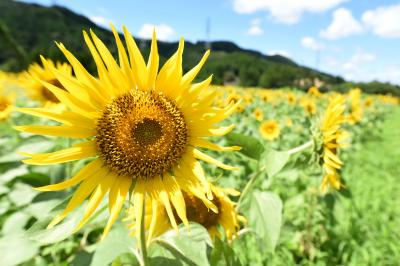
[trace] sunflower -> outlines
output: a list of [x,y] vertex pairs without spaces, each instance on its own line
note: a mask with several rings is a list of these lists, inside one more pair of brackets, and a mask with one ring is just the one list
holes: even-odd
[[342,167],[343,163],[338,156],[338,152],[339,148],[345,147],[344,140],[346,137],[346,133],[341,128],[342,125],[346,120],[344,116],[345,106],[345,99],[339,95],[331,99],[324,115],[321,121],[320,128],[320,132],[322,139],[321,159],[324,175],[321,187],[321,191],[326,191],[327,187],[338,189],[342,186],[340,182],[340,177],[337,171]]
[[245,102],[245,103],[250,104],[253,102],[253,96],[249,94],[247,96],[246,94],[243,98]]
[[[243,112],[245,108],[243,104],[237,104],[236,107],[236,112],[238,113],[242,113]],[[240,103],[240,102],[241,101],[237,102]]]
[[317,108],[315,103],[316,102],[311,99],[306,99],[302,100],[301,104],[306,112],[308,113],[306,114],[312,115],[316,113],[317,109]]
[[[6,83],[7,85],[6,79],[7,79],[5,74],[4,77],[1,77],[0,84],[0,121],[6,120],[9,116],[11,113],[13,109],[13,103],[15,100],[15,94],[10,92],[6,90]],[[5,78],[4,79],[4,80],[1,79]]]
[[258,108],[256,108],[255,110],[254,108],[253,114],[256,119],[256,120],[261,121],[264,119],[264,115],[262,109]]
[[267,120],[269,121],[265,121],[260,125],[259,130],[260,133],[262,137],[268,140],[273,140],[279,137],[280,133],[280,131],[279,124],[274,120]]
[[296,103],[296,96],[292,93],[288,93],[287,95],[287,99],[288,103],[292,105]]
[[367,97],[364,102],[364,106],[368,108],[372,106],[374,103],[374,99],[371,97]]
[[[56,97],[54,93],[43,84],[44,81],[55,86],[61,89],[65,90],[61,82],[60,81],[59,77],[62,76],[68,79],[72,74],[72,69],[70,65],[66,63],[61,63],[59,62],[55,63],[49,59],[47,60],[42,59],[43,66],[36,63],[30,65],[26,74],[25,77],[24,87],[27,89],[27,93],[30,98],[40,101],[46,107],[55,105],[60,104],[60,100]],[[57,76],[55,73],[57,70]]]
[[[234,196],[238,196],[240,193],[233,189],[227,189],[211,185],[212,197],[212,203],[218,207],[219,212],[216,213],[208,209],[201,200],[187,193],[183,192],[186,204],[186,212],[188,221],[198,223],[207,229],[212,238],[217,237],[222,238],[218,227],[221,226],[224,230],[225,236],[230,240],[235,236],[240,226],[240,222],[245,222],[245,218],[237,213],[235,209],[235,203],[231,201],[228,195]],[[149,244],[152,238],[159,236],[172,228],[170,223],[167,222],[168,215],[164,208],[160,208],[162,203],[152,202],[151,204],[146,202],[145,227],[147,235],[147,244]],[[129,223],[128,225],[134,236],[139,225],[139,221],[135,220],[135,212],[133,207],[128,209],[128,214],[126,219]],[[182,223],[178,215],[174,212],[175,218],[178,223]]]
[[358,88],[357,88],[350,90],[350,91],[348,95],[350,99],[351,103],[351,111],[349,115],[347,117],[347,121],[352,124],[354,124],[360,121],[361,121],[363,114],[363,109],[361,103],[361,90]]
[[288,127],[291,127],[293,124],[293,122],[291,118],[287,118],[285,121],[285,125]]
[[243,98],[240,95],[234,92],[232,93],[230,93],[227,98],[226,101],[228,104],[232,103],[236,103],[240,101]]
[[313,86],[309,88],[307,93],[314,96],[318,97],[322,95],[318,88],[319,87]]
[[10,115],[13,108],[12,102],[14,97],[6,96],[8,95],[3,95],[1,92],[1,87],[0,90],[0,121],[6,120],[9,116]]
[[152,204],[163,204],[173,228],[177,228],[177,216],[184,224],[188,224],[184,194],[198,198],[208,208],[217,213],[219,208],[208,199],[213,196],[199,160],[212,164],[227,170],[237,169],[225,164],[202,152],[197,147],[220,151],[234,151],[239,147],[222,147],[205,139],[205,137],[222,136],[231,131],[235,125],[222,127],[216,124],[234,112],[236,105],[232,103],[222,109],[212,106],[216,93],[209,89],[211,77],[199,83],[192,82],[209,55],[209,50],[194,68],[182,76],[182,57],[185,41],[180,40],[178,50],[158,72],[159,60],[155,31],[152,39],[150,56],[146,64],[133,38],[126,28],[123,28],[127,53],[116,29],[112,27],[118,50],[119,65],[104,44],[92,31],[83,33],[85,41],[95,61],[98,71],[98,79],[92,76],[63,44],[57,44],[72,66],[76,77],[65,75],[45,59],[44,65],[49,68],[57,79],[56,83],[41,81],[43,85],[59,99],[68,109],[60,111],[56,111],[44,108],[19,108],[20,112],[48,118],[64,124],[56,126],[17,126],[18,130],[36,134],[87,139],[70,148],[46,154],[24,154],[31,159],[24,160],[26,164],[43,165],[64,163],[91,157],[95,158],[74,176],[61,183],[37,188],[41,191],[61,190],[80,184],[63,212],[56,216],[49,226],[57,224],[88,198],[88,202],[82,219],[75,229],[78,230],[87,222],[108,192],[110,217],[104,230],[103,238],[109,231],[119,214],[132,185],[132,197],[135,219],[141,220],[145,200]]

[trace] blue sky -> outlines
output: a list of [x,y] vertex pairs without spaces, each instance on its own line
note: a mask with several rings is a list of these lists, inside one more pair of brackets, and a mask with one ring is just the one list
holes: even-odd
[[57,3],[89,17],[96,23],[106,26],[111,21],[118,26],[126,25],[135,36],[148,37],[152,28],[156,26],[159,38],[169,41],[175,41],[181,36],[190,41],[204,40],[206,36],[206,20],[210,20],[210,40],[230,40],[245,48],[254,49],[266,54],[280,53],[287,56],[300,64],[312,67],[333,74],[340,75],[350,80],[367,81],[375,79],[400,84],[400,0],[264,0],[204,0],[200,1],[186,0],[121,1],[68,0],[23,0],[27,2],[34,2],[46,5]]

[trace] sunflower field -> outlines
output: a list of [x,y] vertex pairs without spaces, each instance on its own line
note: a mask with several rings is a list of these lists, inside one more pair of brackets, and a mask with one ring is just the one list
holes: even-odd
[[305,92],[292,88],[267,89],[212,85],[212,76],[202,81],[195,78],[208,58],[209,52],[190,71],[182,73],[184,41],[180,41],[176,51],[162,66],[159,60],[156,36],[154,32],[149,56],[145,59],[128,30],[123,28],[123,40],[113,27],[118,54],[116,59],[94,32],[84,33],[85,42],[97,67],[97,74],[90,74],[64,44],[56,43],[66,58],[65,64],[41,57],[41,64],[34,63],[23,73],[0,73],[0,265],[94,265],[384,265],[398,265],[400,261],[400,181],[400,119],[399,98],[388,95],[363,94],[360,88],[351,88],[348,93],[322,92],[316,86]]

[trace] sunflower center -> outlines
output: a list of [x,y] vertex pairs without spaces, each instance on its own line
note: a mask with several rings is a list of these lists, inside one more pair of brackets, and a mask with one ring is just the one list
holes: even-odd
[[265,132],[268,133],[273,133],[275,128],[273,127],[275,126],[270,125],[266,125],[268,126],[264,127]]
[[0,112],[6,110],[9,105],[8,101],[0,99]]
[[159,123],[158,121],[147,118],[146,118],[142,120],[144,121],[139,122],[133,130],[132,135],[133,133],[133,138],[138,144],[149,145],[153,144],[158,140],[159,140],[162,135],[162,127]]
[[[192,195],[187,194],[186,192],[182,191],[185,200],[186,208],[186,214],[189,221],[198,223],[208,229],[209,228],[217,225],[219,221],[220,213],[216,213],[209,209],[207,207],[203,202],[203,201],[196,197]],[[213,198],[212,202],[218,209],[221,213],[221,203],[217,196],[213,192]],[[177,221],[181,222],[180,218],[175,213],[175,217]]]
[[133,178],[142,178],[146,179],[161,175],[170,170],[179,160],[182,156],[187,145],[187,126],[183,115],[175,103],[163,95],[152,92],[136,91],[119,96],[106,106],[100,119],[98,120],[96,130],[96,141],[100,156],[105,162],[110,169],[120,175],[130,176]]
[[[42,86],[41,91],[42,96],[48,101],[55,103],[60,103],[59,99],[49,90],[46,87]],[[61,83],[56,79],[53,79],[47,82],[63,90],[65,90],[65,89]]]

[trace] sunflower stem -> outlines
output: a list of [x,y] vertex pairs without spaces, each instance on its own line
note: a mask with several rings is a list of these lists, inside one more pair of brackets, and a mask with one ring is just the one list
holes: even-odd
[[142,258],[142,260],[143,266],[148,266],[150,265],[148,260],[147,251],[146,241],[145,234],[145,202],[143,202],[142,215],[141,214],[140,229],[140,247]]
[[247,183],[242,193],[241,194],[236,206],[236,211],[238,211],[243,200],[249,192],[250,192],[253,185],[260,174],[265,170],[265,166],[263,166],[255,173],[253,175],[249,181]]
[[294,148],[287,151],[288,154],[291,155],[302,151],[306,149],[307,149],[313,145],[313,141],[311,140],[299,146]]

